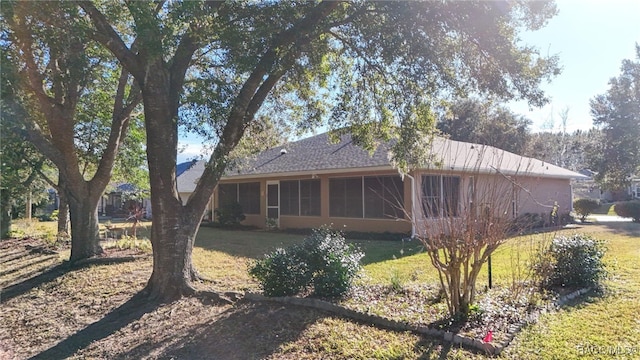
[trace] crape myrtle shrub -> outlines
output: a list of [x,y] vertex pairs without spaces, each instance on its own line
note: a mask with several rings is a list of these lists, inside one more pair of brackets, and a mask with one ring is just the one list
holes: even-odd
[[614,211],[618,216],[628,218],[632,218],[633,222],[640,223],[640,201],[628,201],[624,202],[618,203],[614,206]]
[[600,205],[598,200],[584,198],[578,199],[574,201],[573,206],[576,213],[579,217],[581,222],[585,222],[587,217],[595,211]]
[[575,234],[571,236],[558,236],[554,238],[550,245],[537,256],[534,265],[534,271],[540,280],[543,287],[551,289],[561,287],[577,288],[592,287],[597,287],[606,275],[605,265],[602,260],[606,251],[604,242],[583,234]]
[[355,248],[352,244],[347,244],[342,233],[324,227],[315,230],[300,244],[293,245],[284,249],[280,248],[253,263],[249,269],[249,274],[259,281],[265,296],[287,296],[294,295],[307,290],[312,290],[314,295],[320,297],[340,297],[347,293],[351,286],[354,279],[361,268],[360,261],[364,255],[360,250]]

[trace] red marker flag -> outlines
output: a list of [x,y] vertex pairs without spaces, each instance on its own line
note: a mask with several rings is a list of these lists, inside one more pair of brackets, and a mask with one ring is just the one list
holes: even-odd
[[488,343],[492,341],[492,332],[490,329],[484,338],[483,337],[483,342],[486,343]]

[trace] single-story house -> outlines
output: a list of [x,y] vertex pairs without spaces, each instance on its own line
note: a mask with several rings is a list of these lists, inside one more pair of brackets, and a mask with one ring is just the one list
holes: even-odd
[[[223,176],[214,192],[210,210],[234,201],[241,205],[246,217],[244,224],[265,228],[267,219],[273,219],[280,228],[312,228],[327,224],[350,231],[415,233],[435,219],[460,216],[470,212],[478,213],[492,209],[505,217],[514,218],[524,213],[550,214],[554,206],[560,214],[572,211],[572,196],[571,179],[585,177],[581,174],[535,159],[521,156],[489,146],[436,138],[429,149],[423,149],[433,155],[438,165],[413,170],[403,176],[390,163],[390,144],[382,144],[371,154],[354,144],[349,135],[343,135],[338,143],[331,143],[326,133],[267,150],[231,169]],[[178,180],[178,189],[185,201],[202,171],[205,164],[201,161],[193,164]]]
[[144,209],[146,218],[151,218],[151,205],[150,200],[147,195],[141,199],[133,199],[139,196],[132,196],[135,194],[139,194],[140,190],[134,185],[129,183],[119,183],[113,185],[113,190],[104,193],[98,204],[98,214],[103,217],[112,218],[127,218],[130,214],[132,208],[136,206],[140,206]]
[[578,179],[574,182],[574,193],[577,198],[587,198],[599,200],[602,202],[610,202],[640,199],[640,178],[636,175],[630,177],[629,185],[624,188],[616,190],[608,190],[602,189],[598,183],[594,179],[596,173],[588,169],[578,171],[586,177]]

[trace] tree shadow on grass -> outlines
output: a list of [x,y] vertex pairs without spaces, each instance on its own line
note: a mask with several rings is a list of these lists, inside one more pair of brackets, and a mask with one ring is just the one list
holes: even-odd
[[92,265],[101,264],[113,264],[139,260],[137,257],[124,257],[122,258],[96,258],[88,259],[76,264],[70,264],[67,262],[62,263],[47,269],[42,269],[38,274],[18,283],[9,286],[0,290],[0,303],[4,302],[21,295],[33,289],[41,286],[54,280],[70,271],[81,269]]
[[145,314],[152,311],[158,307],[159,303],[149,301],[148,296],[140,292],[98,321],[88,326],[63,340],[54,346],[30,358],[34,360],[39,359],[47,360],[54,359],[64,359],[70,357],[79,350],[84,348],[95,341],[103,339],[141,317]]
[[155,341],[151,340],[137,346],[125,353],[117,355],[121,358],[139,358],[147,356],[151,353],[159,354],[158,358],[175,359],[253,359],[264,358],[278,351],[281,345],[297,340],[300,336],[309,326],[328,315],[322,312],[309,309],[298,308],[292,312],[291,306],[286,306],[275,304],[241,301],[233,307],[221,313],[215,321],[191,327],[182,332],[176,333],[172,339],[159,338]]
[[448,356],[453,346],[450,342],[445,342],[441,339],[429,338],[424,337],[414,345],[414,351],[421,356],[417,359],[435,359],[434,355],[437,355],[437,359],[447,359]]
[[601,225],[605,227],[609,230],[616,234],[624,235],[634,237],[640,237],[640,223],[628,222],[598,222],[597,225]]

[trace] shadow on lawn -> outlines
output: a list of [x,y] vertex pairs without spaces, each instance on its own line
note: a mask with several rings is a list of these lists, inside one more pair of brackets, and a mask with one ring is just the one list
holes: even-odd
[[145,294],[138,293],[126,302],[108,314],[100,320],[75,333],[52,347],[30,358],[47,360],[52,359],[64,359],[69,357],[76,353],[77,351],[86,347],[93,342],[99,340],[106,338],[127,325],[143,316],[145,314],[154,310],[160,304],[155,302],[151,302]]
[[597,224],[605,227],[614,233],[634,237],[640,237],[640,223],[626,222],[600,222]]
[[297,340],[308,327],[328,315],[318,311],[306,309],[293,309],[289,306],[241,301],[233,307],[222,313],[217,320],[188,329],[186,333],[175,334],[180,338],[167,346],[162,338],[157,341],[150,340],[124,353],[117,355],[121,358],[139,358],[147,356],[160,350],[160,358],[179,359],[252,359],[265,358],[274,353],[284,344]]
[[[284,345],[294,343],[293,350],[289,355],[295,357],[301,352],[307,355],[312,354],[330,356],[323,347],[328,345],[323,342],[322,335],[314,335],[309,339],[300,339],[309,327],[323,319],[334,315],[322,311],[291,305],[285,305],[261,302],[240,301],[233,307],[220,314],[217,320],[189,328],[186,332],[175,333],[172,343],[167,345],[167,338],[150,339],[126,352],[117,354],[118,358],[142,358],[154,353],[158,358],[177,359],[263,359],[280,353]],[[435,355],[442,359],[446,359],[452,345],[441,340],[423,337],[415,345],[415,352],[425,359],[432,359]]]
[[96,264],[113,264],[133,261],[135,261],[139,258],[133,257],[125,257],[121,258],[96,258],[88,259],[77,264],[71,265],[67,262],[62,263],[47,269],[42,269],[44,271],[34,276],[0,290],[0,303],[4,302],[10,299],[14,298],[42,285],[50,282],[70,271],[77,270]]

